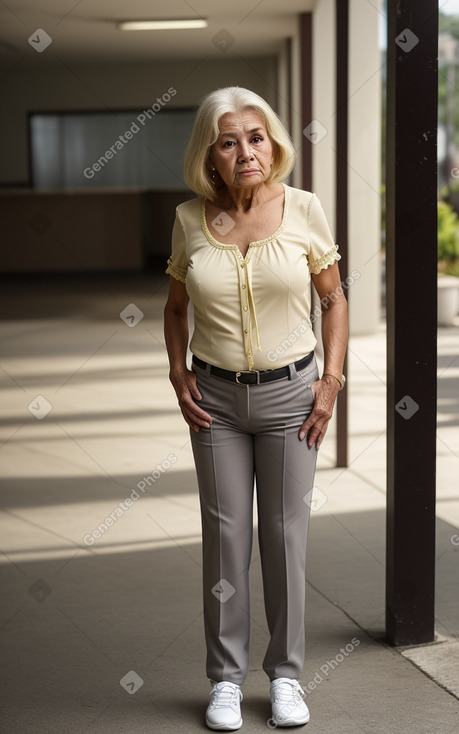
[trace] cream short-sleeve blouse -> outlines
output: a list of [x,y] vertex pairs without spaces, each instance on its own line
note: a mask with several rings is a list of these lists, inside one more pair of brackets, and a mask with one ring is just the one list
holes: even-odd
[[207,227],[204,198],[188,200],[177,207],[172,237],[172,250],[166,272],[184,284],[194,307],[194,331],[190,345],[192,353],[210,364],[233,371],[252,369],[259,370],[274,369],[299,360],[314,349],[316,342],[310,322],[311,298],[311,273],[317,274],[340,258],[321,205],[315,194],[284,185],[285,193],[283,218],[280,226],[270,237],[250,243],[244,258],[236,244],[223,244],[214,238]]

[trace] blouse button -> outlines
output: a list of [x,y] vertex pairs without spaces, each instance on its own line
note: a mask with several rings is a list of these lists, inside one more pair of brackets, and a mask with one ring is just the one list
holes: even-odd
[[246,306],[244,306],[243,309],[244,311],[248,311],[248,307]]
[[244,268],[245,266],[245,262],[243,262],[240,264],[241,268]]
[[242,286],[242,289],[244,289],[246,288],[246,284],[242,284],[241,288]]
[[248,333],[248,329],[244,329],[244,333],[247,334]]

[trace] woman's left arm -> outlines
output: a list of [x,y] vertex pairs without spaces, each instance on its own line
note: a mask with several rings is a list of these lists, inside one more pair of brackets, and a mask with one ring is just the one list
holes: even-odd
[[302,440],[307,436],[308,447],[315,445],[317,450],[322,442],[332,415],[342,376],[348,335],[347,302],[342,289],[338,264],[335,263],[316,275],[312,275],[312,280],[321,301],[322,311],[321,328],[324,351],[324,364],[323,377],[317,381],[313,383],[314,407],[309,417],[301,427],[299,433],[299,439]]

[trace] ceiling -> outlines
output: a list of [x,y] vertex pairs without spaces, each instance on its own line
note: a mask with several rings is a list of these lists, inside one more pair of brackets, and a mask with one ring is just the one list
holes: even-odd
[[[212,57],[271,54],[276,53],[285,38],[292,35],[296,26],[297,14],[314,9],[315,0],[233,0],[226,2],[206,0],[133,0],[129,3],[114,0],[3,0],[0,4],[0,63],[9,67],[18,63],[37,63],[37,49],[28,38],[43,42],[42,28],[52,41],[40,54],[40,64],[51,65],[58,60],[84,64],[104,61],[134,63],[157,59],[184,59],[205,55]],[[194,18],[205,17],[209,23],[208,28],[197,30],[121,32],[116,28],[115,21],[133,19]]]

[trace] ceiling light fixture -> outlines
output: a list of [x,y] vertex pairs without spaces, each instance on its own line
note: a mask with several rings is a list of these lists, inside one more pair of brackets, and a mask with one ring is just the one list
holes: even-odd
[[125,21],[121,21],[117,23],[117,28],[124,31],[145,30],[171,30],[190,29],[205,28],[209,25],[206,19],[165,19],[163,20],[147,20]]

